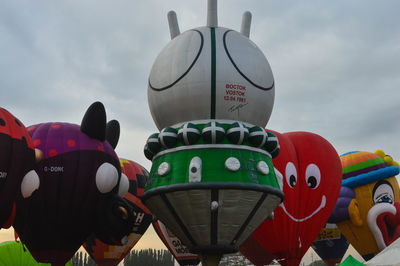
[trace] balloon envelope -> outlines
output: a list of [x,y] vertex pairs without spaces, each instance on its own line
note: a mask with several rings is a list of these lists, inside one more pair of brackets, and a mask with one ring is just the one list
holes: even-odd
[[22,122],[20,121],[5,109],[0,108],[0,228],[7,228],[12,225],[15,214],[15,201],[16,197],[19,192],[23,178],[29,171],[33,169],[35,161],[34,149],[33,144],[28,132]]
[[293,132],[281,134],[273,131],[278,138],[280,146],[280,153],[273,161],[275,167],[283,176],[283,191],[285,195],[285,200],[274,212],[274,220],[266,220],[249,238],[240,248],[241,253],[245,256],[255,265],[267,264],[276,258],[282,265],[298,265],[306,252],[326,222],[336,202],[340,187],[341,166],[339,157],[336,151],[329,142],[317,134],[306,132]]
[[153,222],[153,227],[160,238],[164,244],[168,249],[177,261],[181,266],[188,265],[197,265],[200,263],[200,259],[198,255],[191,253],[187,247],[182,243],[180,239],[173,234],[161,221],[157,220]]
[[148,173],[146,169],[137,163],[126,159],[120,159],[121,165],[121,170],[127,177],[129,181],[129,189],[124,198],[129,201],[133,208],[132,210],[135,217],[135,224],[131,232],[128,237],[126,244],[120,246],[107,244],[98,239],[93,235],[89,237],[87,241],[82,245],[97,264],[103,266],[113,266],[118,265],[120,261],[124,258],[140,239],[145,232],[152,221],[152,217],[151,213],[141,201],[140,196],[143,194],[145,185],[148,177]]
[[[22,242],[10,241],[0,243],[0,265],[9,266],[15,265],[15,266],[19,265],[24,266],[51,265],[47,263],[40,263],[36,262],[32,256],[27,248],[23,246]],[[69,260],[69,262],[64,265],[68,266],[72,266],[72,264]]]
[[353,151],[340,156],[343,168],[343,180],[339,198],[329,220],[332,223],[336,223],[349,242],[365,260],[369,260],[396,240],[400,234],[400,201],[399,186],[396,177],[400,170],[398,163],[388,156],[382,151],[376,151],[375,153],[363,151]]
[[22,193],[17,198],[17,212],[14,227],[21,240],[29,249],[33,257],[39,262],[64,263],[69,260],[89,236],[94,233],[111,243],[118,243],[131,231],[133,217],[128,212],[126,217],[121,213],[123,209],[128,210],[129,206],[118,195],[120,175],[120,166],[118,157],[109,143],[105,140],[106,130],[106,120],[104,106],[100,103],[95,103],[88,109],[80,126],[67,123],[45,123],[32,126],[28,129],[36,148],[43,152],[43,159],[35,165],[35,175],[32,175],[29,183],[23,185]]
[[[240,246],[248,237],[273,211],[282,201],[284,197],[281,188],[282,180],[277,177],[272,161],[270,152],[262,145],[245,140],[245,133],[255,128],[264,140],[264,144],[273,142],[277,147],[277,141],[267,141],[266,132],[260,127],[244,125],[240,122],[219,121],[200,121],[163,129],[160,133],[153,134],[148,140],[147,147],[164,145],[153,158],[149,179],[143,198],[146,204],[156,217],[164,223],[193,253],[202,254],[217,253],[221,254],[237,252]],[[189,134],[202,131],[201,137]],[[178,132],[183,132],[180,138]]]
[[346,238],[344,236],[340,231],[335,224],[331,224],[327,223],[323,229],[322,229],[317,238],[313,243],[312,246],[313,249],[328,266],[333,266],[339,263],[342,259],[347,250],[349,245]]

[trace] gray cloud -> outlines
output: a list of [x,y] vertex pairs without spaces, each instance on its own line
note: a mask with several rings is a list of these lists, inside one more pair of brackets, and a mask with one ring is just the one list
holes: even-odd
[[[155,127],[147,106],[147,78],[155,58],[169,40],[169,35],[166,17],[167,12],[172,9],[177,12],[181,32],[194,27],[204,26],[206,21],[206,1],[153,1],[65,1],[55,3],[51,1],[2,1],[0,5],[0,27],[1,37],[0,48],[3,52],[0,68],[2,72],[0,83],[1,105],[18,115],[27,124],[56,120],[61,120],[79,123],[84,111],[91,102],[99,100],[105,103],[110,118],[117,118],[127,130],[155,131]],[[395,123],[400,81],[398,76],[400,47],[399,18],[397,14],[400,4],[396,1],[386,1],[382,3],[371,1],[312,1],[305,3],[270,1],[221,1],[219,3],[219,25],[239,30],[243,11],[250,10],[253,14],[251,38],[266,55],[274,72],[276,83],[276,101],[274,110],[268,127],[282,131],[304,130],[318,133],[342,147],[364,149],[362,140],[367,139],[378,146],[387,141],[388,135],[394,140],[399,128]],[[390,146],[399,159],[400,143]]]

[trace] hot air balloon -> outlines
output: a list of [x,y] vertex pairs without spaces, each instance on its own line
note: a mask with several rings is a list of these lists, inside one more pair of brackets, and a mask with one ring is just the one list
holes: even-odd
[[[7,241],[0,244],[0,265],[7,266],[19,265],[22,266],[43,266],[47,265],[49,266],[52,264],[44,263],[40,263],[36,262],[32,256],[29,251],[21,242],[11,241]],[[72,263],[70,261],[65,264],[67,266],[72,266]]]
[[21,240],[28,248],[35,259],[39,262],[50,262],[54,265],[65,264],[86,240],[93,233],[104,242],[112,244],[124,244],[134,224],[134,218],[132,214],[130,205],[121,197],[126,190],[126,186],[128,182],[126,176],[121,173],[119,160],[113,148],[109,143],[116,143],[115,140],[106,140],[106,136],[116,136],[106,131],[114,133],[119,131],[119,125],[117,121],[110,121],[106,129],[106,116],[103,104],[96,102],[89,107],[80,126],[68,123],[44,123],[30,126],[28,130],[32,138],[34,146],[43,153],[43,159],[35,165],[35,178],[31,178],[30,182],[22,183],[21,190],[16,200],[17,214],[13,225]]
[[329,266],[334,266],[338,264],[342,259],[347,250],[349,245],[347,240],[344,235],[343,235],[335,224],[327,223],[318,235],[317,239],[313,242],[312,247],[322,260]]
[[273,220],[266,220],[249,238],[240,248],[241,253],[245,256],[255,265],[264,265],[276,259],[283,265],[299,265],[302,258],[325,224],[335,205],[339,193],[341,181],[341,166],[339,157],[335,149],[327,140],[316,134],[308,132],[291,132],[282,134],[272,131],[277,136],[280,146],[280,153],[273,161],[275,167],[283,176],[283,190],[285,194],[285,200],[274,212]]
[[145,203],[155,216],[161,221],[189,248],[190,252],[199,254],[204,265],[217,264],[222,254],[237,252],[240,245],[272,212],[282,202],[281,180],[276,175],[272,160],[273,155],[279,151],[277,142],[269,139],[268,135],[263,129],[267,123],[273,108],[274,96],[274,80],[270,66],[262,52],[249,38],[251,15],[248,11],[244,14],[240,33],[217,25],[217,1],[208,0],[207,26],[197,28],[180,33],[175,12],[168,13],[171,38],[170,43],[161,51],[152,67],[149,78],[148,92],[149,106],[154,122],[160,131],[151,135],[145,146],[145,156],[153,162],[143,199]]
[[187,247],[183,244],[181,240],[177,237],[161,222],[161,221],[157,220],[153,222],[153,227],[159,237],[170,252],[181,266],[190,265],[197,265],[200,263],[200,259],[198,255],[191,253]]
[[343,180],[339,198],[328,222],[336,223],[338,227],[345,236],[349,242],[359,253],[365,260],[369,260],[389,245],[399,237],[400,233],[400,212],[399,187],[395,176],[399,173],[399,164],[381,150],[375,152],[355,151],[344,154],[340,157],[343,168]]
[[137,163],[126,159],[120,159],[122,173],[128,177],[129,183],[129,189],[124,197],[131,205],[135,223],[132,228],[132,232],[128,235],[127,243],[123,245],[109,245],[96,238],[94,235],[90,236],[83,246],[88,253],[96,263],[97,265],[104,266],[115,266],[119,264],[121,260],[125,257],[140,239],[147,229],[152,220],[152,216],[150,212],[142,202],[140,198],[144,191],[144,189],[148,176],[147,170]]
[[15,200],[22,182],[29,182],[30,177],[34,175],[35,153],[32,141],[25,127],[22,122],[6,110],[0,107],[0,228],[8,228],[12,225],[15,215],[16,208],[15,205]]

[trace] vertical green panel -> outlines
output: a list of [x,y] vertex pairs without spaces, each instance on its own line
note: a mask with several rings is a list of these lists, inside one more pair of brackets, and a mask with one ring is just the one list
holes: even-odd
[[211,33],[211,106],[210,117],[211,119],[215,119],[216,107],[216,47],[215,28],[211,27],[210,29]]

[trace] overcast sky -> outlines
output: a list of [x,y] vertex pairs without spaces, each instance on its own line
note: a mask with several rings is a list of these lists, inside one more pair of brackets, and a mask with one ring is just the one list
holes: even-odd
[[[42,122],[57,121],[79,123],[87,107],[94,101],[102,101],[106,107],[108,118],[120,120],[122,132],[117,151],[119,156],[137,161],[148,169],[152,166],[142,154],[143,146],[148,136],[157,130],[151,117],[147,101],[147,80],[152,65],[157,55],[170,39],[166,16],[169,10],[176,10],[181,32],[206,24],[206,0],[168,1],[158,0],[136,1],[121,0],[107,1],[99,0],[77,1],[14,1],[0,0],[0,105],[16,115],[26,126]],[[319,134],[331,142],[340,154],[354,150],[374,151],[381,148],[396,160],[400,160],[400,112],[399,106],[400,92],[400,2],[395,0],[377,1],[308,1],[218,0],[219,26],[239,30],[243,12],[249,10],[253,15],[250,37],[265,54],[271,66],[275,79],[275,106],[267,127],[280,132],[303,130]]]

